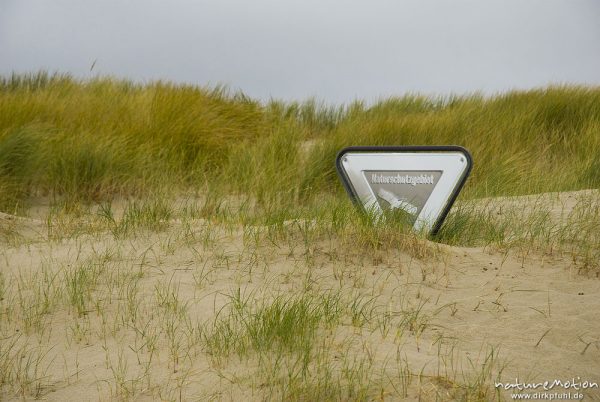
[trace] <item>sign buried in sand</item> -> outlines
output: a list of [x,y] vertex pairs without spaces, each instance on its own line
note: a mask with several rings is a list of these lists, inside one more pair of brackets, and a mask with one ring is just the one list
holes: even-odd
[[444,219],[470,173],[472,162],[471,156],[466,149],[456,146],[397,146],[393,147],[347,147],[337,155],[336,166],[343,183],[351,198],[369,212],[379,218],[383,217],[386,212],[402,214],[413,226],[416,231],[424,231],[434,234],[438,231]]

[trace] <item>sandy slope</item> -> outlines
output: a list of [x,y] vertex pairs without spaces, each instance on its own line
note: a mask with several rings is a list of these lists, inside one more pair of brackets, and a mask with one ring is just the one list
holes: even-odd
[[[454,398],[459,384],[475,384],[478,376],[488,368],[503,382],[536,382],[577,379],[600,382],[600,280],[579,275],[568,256],[529,255],[488,249],[441,246],[441,259],[418,260],[399,250],[371,256],[341,248],[338,240],[321,239],[310,248],[264,245],[249,252],[242,229],[226,229],[202,220],[193,221],[190,231],[197,237],[186,241],[181,225],[174,222],[166,232],[139,234],[133,238],[117,239],[106,232],[53,241],[38,241],[48,233],[43,221],[1,215],[0,222],[5,232],[10,230],[37,241],[0,245],[0,269],[8,286],[4,301],[17,302],[18,277],[26,284],[39,280],[35,272],[63,272],[72,266],[104,256],[107,279],[97,286],[94,295],[99,305],[80,317],[68,307],[58,307],[44,317],[43,330],[25,331],[21,320],[0,316],[0,352],[13,340],[47,352],[41,365],[46,368],[41,386],[41,397],[46,400],[185,399],[261,400],[265,397],[263,380],[257,375],[258,361],[233,357],[217,364],[206,354],[201,345],[190,341],[195,332],[175,322],[173,339],[181,343],[179,349],[168,343],[168,324],[157,312],[157,289],[173,289],[194,325],[211,320],[239,287],[241,293],[260,300],[278,294],[299,294],[308,289],[322,293],[329,290],[375,298],[372,317],[359,327],[346,318],[334,330],[323,330],[322,337],[332,339],[332,350],[339,347],[341,355],[368,359],[373,372],[398,373],[399,362],[406,363],[413,374],[406,390],[406,399]],[[135,284],[135,302],[139,309],[137,320],[158,335],[157,349],[148,365],[149,353],[134,353],[145,348],[141,337],[125,321],[123,310],[131,290],[126,283]],[[575,194],[548,195],[557,202],[556,219],[574,206]],[[389,386],[375,397],[392,400],[400,398]],[[418,311],[412,328],[400,325],[401,318]],[[586,400],[600,400],[600,389],[585,390]],[[0,399],[20,399],[13,389],[6,388]],[[498,207],[514,202],[534,202],[522,198],[497,200]],[[140,273],[138,282],[120,281],[113,278]],[[118,384],[121,377],[133,389],[130,396]],[[214,241],[200,241],[209,231]],[[386,312],[390,325],[381,325]],[[486,359],[493,355],[496,360],[488,365]],[[150,374],[145,376],[144,367],[150,367]]]

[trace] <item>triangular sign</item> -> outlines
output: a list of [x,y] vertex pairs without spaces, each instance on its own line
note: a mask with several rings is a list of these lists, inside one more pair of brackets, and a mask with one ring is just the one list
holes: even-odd
[[336,162],[337,170],[345,187],[352,199],[365,209],[381,217],[385,210],[401,211],[413,225],[414,230],[436,234],[468,176],[472,165],[472,158],[467,150],[458,146],[386,146],[384,147],[348,147],[339,152]]

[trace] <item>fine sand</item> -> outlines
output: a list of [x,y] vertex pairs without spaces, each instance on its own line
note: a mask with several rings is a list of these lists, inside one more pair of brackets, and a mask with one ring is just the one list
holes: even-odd
[[[202,334],[220,312],[224,315],[231,305],[232,295],[238,294],[257,304],[274,297],[338,292],[346,307],[353,301],[362,308],[348,308],[334,326],[320,326],[317,335],[332,369],[333,382],[343,388],[353,381],[372,385],[366,399],[395,400],[510,399],[510,391],[494,392],[494,382],[542,383],[555,380],[600,383],[600,278],[581,273],[569,254],[476,247],[455,247],[427,242],[422,245],[434,254],[422,258],[398,249],[368,253],[348,247],[349,239],[319,238],[306,247],[299,233],[280,243],[248,240],[252,237],[242,226],[216,224],[209,219],[173,220],[163,230],[137,232],[131,236],[118,236],[102,231],[53,237],[49,234],[68,229],[55,226],[51,230],[39,211],[26,218],[0,214],[1,232],[10,239],[0,244],[0,268],[5,288],[0,305],[0,370],[12,370],[14,374],[0,376],[0,400],[41,399],[51,401],[118,400],[242,400],[287,399],[275,377],[285,378],[286,370],[273,368],[275,357],[269,359],[252,351],[242,356],[234,352],[218,358],[209,352]],[[82,301],[83,310],[74,308],[73,293],[67,282],[76,266],[96,271],[90,290],[92,299]],[[574,207],[578,193],[547,194],[547,203],[556,203],[548,219],[559,220]],[[534,208],[541,198],[520,197],[480,201],[497,205],[498,214],[515,203]],[[292,395],[310,400],[310,387],[317,387],[321,374],[316,373]],[[587,400],[600,400],[600,388],[581,390]],[[50,300],[44,311],[29,317],[41,300]],[[357,380],[343,374],[344,370],[357,372]],[[353,398],[339,392],[331,398]],[[566,392],[560,386],[551,392]]]

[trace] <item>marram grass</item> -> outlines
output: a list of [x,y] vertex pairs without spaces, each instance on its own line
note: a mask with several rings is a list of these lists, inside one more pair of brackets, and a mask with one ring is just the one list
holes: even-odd
[[122,196],[145,196],[159,192],[173,195],[183,192],[248,195],[259,201],[276,202],[290,207],[328,195],[343,196],[333,164],[337,150],[349,145],[457,144],[468,148],[474,157],[474,168],[462,198],[497,195],[512,195],[600,187],[600,88],[576,87],[553,87],[523,92],[512,92],[488,98],[475,95],[459,97],[431,98],[414,95],[383,100],[369,107],[358,102],[337,108],[310,101],[301,104],[273,102],[264,104],[240,94],[231,94],[222,88],[205,88],[160,82],[143,85],[107,78],[80,81],[64,75],[42,73],[0,77],[0,210],[12,212],[37,196],[84,201],[103,201]]
[[[142,228],[157,230],[167,226],[174,200],[196,200],[195,215],[228,224],[265,225],[269,238],[290,236],[290,228],[297,228],[306,246],[323,237],[344,236],[353,229],[352,237],[369,249],[400,247],[419,257],[430,253],[417,236],[411,236],[395,224],[374,227],[352,211],[334,169],[335,156],[341,148],[351,145],[404,145],[453,144],[465,146],[473,154],[474,168],[459,199],[436,240],[457,245],[494,245],[502,249],[520,247],[527,253],[532,249],[573,251],[586,271],[599,265],[598,196],[591,194],[578,201],[578,207],[563,225],[545,218],[552,206],[541,203],[531,214],[518,209],[501,215],[467,202],[471,199],[600,188],[600,88],[565,86],[502,94],[488,98],[477,95],[445,97],[407,96],[387,99],[370,106],[359,102],[333,107],[310,100],[303,103],[257,102],[240,93],[233,94],[223,88],[206,88],[158,82],[143,85],[109,78],[80,81],[68,76],[43,73],[0,77],[0,212],[20,213],[41,200],[52,205],[52,210],[81,211],[98,204],[100,220],[94,225],[110,229],[117,236],[127,236]],[[110,204],[123,199],[130,200],[121,217],[114,216]],[[64,229],[54,224],[47,229],[54,236],[64,236]],[[0,230],[1,238],[14,239],[11,226]],[[73,220],[75,233],[81,231],[80,219]]]
[[[316,102],[263,104],[227,91],[161,83],[141,85],[106,78],[86,81],[42,73],[0,78],[0,212],[37,214],[27,206],[48,206],[45,220],[0,215],[0,249],[5,270],[0,270],[0,398],[45,398],[89,382],[102,398],[125,400],[144,398],[174,400],[240,399],[239,395],[269,400],[373,400],[417,398],[421,400],[503,400],[494,385],[506,367],[496,345],[485,340],[477,353],[458,328],[476,314],[521,317],[523,312],[502,301],[503,287],[465,299],[460,279],[449,287],[446,249],[410,231],[399,216],[374,222],[349,204],[332,165],[338,149],[348,145],[458,144],[469,148],[475,160],[474,171],[436,240],[455,245],[497,247],[504,255],[489,255],[501,268],[508,257],[524,261],[529,254],[546,262],[565,253],[579,272],[600,275],[600,191],[560,194],[539,193],[600,187],[600,88],[560,87],[488,97],[432,98],[410,96],[382,101],[374,105],[324,106]],[[544,316],[544,327],[551,315],[565,318],[557,293],[539,284],[548,301],[547,310],[534,303],[529,308]],[[590,357],[598,340],[580,335],[577,362]],[[535,350],[547,332],[522,338]],[[424,365],[410,353],[414,345],[419,356],[437,349]],[[488,310],[469,304],[477,298],[497,307]],[[496,195],[537,194],[530,197],[496,199]],[[487,267],[487,257],[470,256]],[[29,246],[38,241],[47,243],[40,248]],[[587,282],[577,279],[577,290]]]

